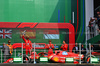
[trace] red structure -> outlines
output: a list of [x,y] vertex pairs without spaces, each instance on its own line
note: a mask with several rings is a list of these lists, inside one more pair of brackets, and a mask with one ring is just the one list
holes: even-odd
[[24,28],[28,27],[29,28],[42,29],[69,29],[69,49],[71,53],[72,51],[72,50],[75,45],[75,33],[74,26],[72,24],[68,23],[28,23],[14,22],[0,22],[0,28]]

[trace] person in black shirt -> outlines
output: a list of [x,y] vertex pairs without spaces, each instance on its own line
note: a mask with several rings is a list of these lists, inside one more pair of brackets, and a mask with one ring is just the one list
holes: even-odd
[[81,54],[84,54],[85,56],[86,52],[86,48],[84,48],[84,45],[81,45]]
[[76,42],[75,46],[72,51],[73,52],[78,54],[79,52],[79,48],[77,43]]
[[100,43],[97,48],[96,52],[100,52]]
[[95,50],[94,45],[91,45],[91,52],[95,52],[93,51]]

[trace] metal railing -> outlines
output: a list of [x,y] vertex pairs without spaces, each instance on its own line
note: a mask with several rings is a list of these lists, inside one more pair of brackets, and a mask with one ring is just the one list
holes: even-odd
[[[100,50],[98,49],[94,49],[94,51],[91,47],[92,44],[94,47],[95,48],[99,46],[99,44],[94,44],[88,43],[90,44],[85,44],[79,43],[78,45],[79,49],[78,47],[79,52],[74,54],[78,54],[79,55],[79,59],[78,60],[79,64],[86,63],[93,63],[91,62],[92,61],[88,62],[87,61],[88,56],[90,59],[90,61],[93,56],[94,57],[98,58],[99,63],[100,62],[99,58],[100,59],[100,54],[99,56],[100,52],[99,53]],[[18,56],[21,52],[22,56],[21,57],[22,59],[23,60],[23,54],[25,54],[25,49],[23,49],[23,44],[22,42],[22,47],[19,49],[13,49],[12,59],[14,57],[18,57]],[[44,48],[46,49],[35,49],[35,44],[37,43],[33,43],[34,45],[33,51],[34,53],[34,62],[32,63],[36,64],[35,59],[36,61],[35,56],[36,56],[35,53],[36,51],[37,54],[41,52],[48,52],[48,49]],[[84,56],[84,58],[87,57],[86,59],[84,59],[83,58],[84,62],[82,62],[82,53],[83,49],[82,50],[82,45],[84,45],[85,50],[86,48],[88,49],[83,51],[86,51],[86,54],[83,54]],[[5,59],[2,57],[4,57],[2,52],[2,48],[0,52],[1,54],[0,55],[1,63],[5,62],[3,60]],[[56,45],[60,47],[59,48],[58,50],[63,50],[61,49],[60,48],[62,44],[58,45],[60,44]],[[69,50],[65,52],[68,52],[73,53],[69,51],[73,51],[71,50]],[[54,49],[53,52],[55,55],[55,50],[57,49]],[[69,44],[68,47],[69,49],[69,45],[72,45],[73,47],[73,44]],[[22,61],[22,63],[24,62]],[[87,46],[86,47],[86,45],[87,45]],[[93,55],[93,53],[94,53],[94,54]],[[29,54],[29,56],[30,56],[30,55]],[[74,57],[73,56],[73,58],[74,58]]]

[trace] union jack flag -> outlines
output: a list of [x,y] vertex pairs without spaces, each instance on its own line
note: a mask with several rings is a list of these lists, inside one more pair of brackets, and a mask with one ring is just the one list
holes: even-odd
[[11,40],[12,36],[12,29],[0,29],[0,38],[4,39],[5,38],[10,38]]

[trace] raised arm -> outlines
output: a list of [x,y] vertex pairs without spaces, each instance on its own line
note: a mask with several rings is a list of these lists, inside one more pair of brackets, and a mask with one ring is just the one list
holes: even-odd
[[22,36],[22,40],[23,39],[25,43],[26,41],[26,40],[23,34]]

